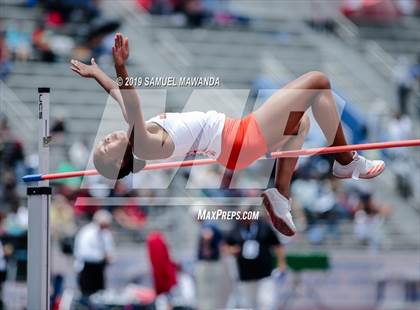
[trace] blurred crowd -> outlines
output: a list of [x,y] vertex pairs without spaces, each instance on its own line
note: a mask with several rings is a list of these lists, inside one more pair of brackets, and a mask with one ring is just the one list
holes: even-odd
[[[150,281],[139,281],[132,283],[121,302],[134,303],[156,300],[161,303],[194,308],[195,303],[215,308],[225,305],[240,307],[253,307],[275,305],[274,294],[263,297],[267,289],[272,290],[274,285],[280,285],[287,273],[283,240],[271,227],[260,206],[252,210],[260,210],[260,219],[256,221],[197,221],[197,212],[204,205],[190,207],[191,226],[198,225],[196,257],[190,257],[191,265],[186,267],[183,261],[175,262],[164,236],[164,231],[148,225],[150,215],[157,220],[169,207],[142,205],[137,198],[172,195],[189,180],[198,186],[203,180],[200,175],[217,177],[222,171],[210,166],[207,171],[193,177],[187,168],[172,183],[170,189],[164,191],[156,189],[136,189],[131,178],[118,181],[113,189],[103,188],[102,178],[90,177],[88,186],[81,187],[81,179],[77,178],[55,181],[50,212],[53,244],[64,256],[72,258],[80,296],[73,299],[84,305],[108,303],[115,292],[106,290],[106,268],[113,262],[116,249],[113,234],[126,236],[134,246],[147,246],[150,263]],[[339,244],[344,240],[353,240],[353,245],[376,251],[383,247],[385,223],[392,207],[374,198],[376,194],[365,185],[352,181],[344,182],[330,177],[329,171],[333,159],[329,156],[319,156],[299,163],[292,186],[292,194],[294,198],[293,212],[300,232],[295,240],[313,245]],[[33,172],[28,155],[23,146],[7,125],[7,120],[3,117],[0,134],[1,196],[2,202],[0,228],[0,276],[2,270],[9,280],[20,281],[26,279],[26,256],[28,217],[20,178],[23,174]],[[89,155],[87,147],[80,141],[68,147],[63,147],[64,156],[51,164],[58,171],[70,171],[84,169]],[[222,189],[205,189],[199,192],[202,197],[246,197],[258,195],[259,190],[243,189],[228,190]],[[68,270],[63,273],[54,273],[54,285],[53,304],[60,304]],[[66,140],[66,122],[60,118],[54,122],[51,131],[56,141]],[[168,177],[165,171],[138,181],[153,185]],[[213,295],[208,293],[215,280],[221,283]],[[121,203],[107,205],[107,198],[122,198]],[[233,261],[227,272],[225,257],[232,257]],[[223,183],[225,187],[233,181],[228,173]],[[253,167],[250,177],[258,171],[258,167]],[[154,290],[150,291],[150,284],[154,285]]]
[[[88,60],[93,57],[99,62],[106,62],[110,54],[111,47],[113,43],[113,34],[120,25],[120,21],[104,16],[101,9],[101,0],[83,0],[79,1],[61,0],[26,0],[24,4],[27,8],[40,8],[42,13],[35,22],[31,20],[27,21],[23,19],[4,25],[0,22],[0,80],[4,80],[11,71],[13,61],[25,61],[32,60],[48,62],[54,62],[65,61],[71,58],[82,60]],[[227,8],[224,0],[137,0],[138,10],[145,10],[154,15],[174,15],[175,25],[197,27],[210,24],[219,26],[238,25],[248,25],[249,19],[245,17],[233,14]]]
[[[420,96],[419,92],[420,84],[420,52],[417,56],[418,59],[412,60],[402,55],[397,61],[396,66],[394,69],[394,77],[397,88],[396,92],[398,101],[398,114],[401,116],[407,116],[412,112],[410,111],[416,110],[417,114],[420,115]],[[414,110],[410,105],[411,102],[414,102]]]
[[[27,20],[23,17],[12,22],[4,23],[0,22],[0,80],[4,80],[11,70],[13,61],[34,61],[53,62],[66,61],[70,58],[85,60],[94,57],[99,61],[103,57],[110,56],[110,48],[112,44],[112,34],[119,27],[120,22],[116,20],[107,18],[101,13],[101,0],[84,0],[80,1],[58,0],[28,0],[23,3],[27,10],[32,10],[35,17]],[[40,8],[42,14],[38,14]]]
[[172,22],[178,26],[200,27],[201,26],[247,26],[250,20],[245,16],[236,14],[230,10],[228,1],[222,0],[136,0],[139,8],[148,12],[153,15],[157,15],[172,16]]
[[396,22],[402,15],[409,15],[420,16],[420,1],[416,0],[363,0],[343,0],[341,10],[343,14],[352,19],[356,20],[372,22],[389,23]]
[[[194,307],[194,303],[213,309],[228,306],[246,308],[264,306],[259,299],[265,289],[274,283],[279,286],[287,275],[284,248],[285,241],[277,235],[263,217],[258,221],[233,221],[226,227],[225,223],[206,221],[195,223],[199,228],[194,236],[197,240],[196,256],[192,257],[193,269],[175,261],[162,231],[150,231],[148,224],[151,217],[164,213],[166,206],[148,207],[138,202],[138,197],[151,197],[161,195],[163,191],[132,189],[130,180],[117,182],[114,189],[101,189],[101,178],[91,177],[89,187],[81,188],[81,179],[75,178],[55,182],[50,211],[53,243],[61,252],[74,260],[73,273],[77,275],[77,286],[81,294],[80,303],[101,303],[119,297],[129,301],[141,299],[144,303],[152,302],[158,294],[167,303],[174,306]],[[360,187],[357,182],[336,180],[329,176],[332,160],[331,156],[320,156],[299,163],[292,186],[293,210],[299,231],[296,241],[315,246],[339,244],[345,239],[364,249],[377,251],[384,247],[386,222],[391,214],[392,207],[377,199],[375,191],[366,186]],[[41,9],[42,14],[29,32],[22,20],[0,26],[0,80],[6,80],[12,70],[14,61],[28,61],[59,62],[72,57],[83,60],[93,57],[99,59],[109,57],[112,34],[120,25],[119,21],[107,19],[101,12],[101,0],[27,0],[25,6]],[[25,198],[25,187],[21,180],[21,176],[36,171],[37,157],[27,152],[17,133],[12,131],[5,116],[0,116],[0,280],[22,281],[26,279],[28,215]],[[205,26],[248,25],[249,19],[230,12],[224,1],[200,0],[136,0],[139,8],[153,15],[172,16],[179,26],[198,27]],[[154,290],[146,289],[147,282],[137,286],[128,286],[124,292],[103,291],[106,287],[106,267],[114,262],[118,246],[115,235],[129,235],[130,242],[147,247]],[[385,140],[401,140],[411,138],[416,118],[410,113],[418,100],[420,69],[419,61],[401,58],[394,72],[398,107],[388,121]],[[406,176],[413,168],[406,159],[410,156],[407,149],[385,151],[380,154],[388,159],[396,174],[397,188],[401,196],[408,199],[414,195],[413,181]],[[51,164],[59,172],[85,169],[90,150],[84,141],[77,141],[67,148],[61,148],[57,161]],[[231,195],[244,197],[259,194],[254,190],[230,190],[200,190],[202,197]],[[65,119],[56,119],[51,129],[55,142],[66,140],[67,128]],[[63,275],[55,274],[52,305],[58,305],[63,292]],[[106,198],[124,198],[124,205],[97,205]],[[224,257],[233,257],[234,266],[227,271]],[[229,278],[235,283],[235,294],[229,295]],[[185,184],[185,179],[176,177],[174,188]],[[197,209],[195,205],[190,211],[192,219],[197,220]],[[217,287],[207,287],[220,279],[227,279]],[[153,179],[149,179],[148,183],[158,182],[157,178],[166,178],[158,175]],[[210,169],[206,175],[218,174],[220,171]],[[188,170],[180,176],[189,177]]]

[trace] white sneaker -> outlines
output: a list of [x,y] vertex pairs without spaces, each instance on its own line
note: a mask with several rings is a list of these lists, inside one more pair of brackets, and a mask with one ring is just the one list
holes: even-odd
[[338,178],[344,179],[348,178],[359,179],[368,179],[373,178],[377,176],[383,172],[385,168],[385,163],[381,160],[369,160],[359,155],[356,151],[353,157],[353,161],[346,165],[342,165],[336,161],[334,162],[333,167],[333,175]]
[[264,191],[261,195],[263,198],[263,204],[271,220],[274,227],[281,233],[287,236],[293,236],[296,232],[296,228],[292,218],[291,211],[291,201],[280,194],[276,188],[271,188]]

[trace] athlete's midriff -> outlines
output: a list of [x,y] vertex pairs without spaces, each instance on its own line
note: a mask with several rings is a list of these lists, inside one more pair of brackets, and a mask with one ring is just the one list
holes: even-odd
[[217,161],[229,169],[238,170],[246,168],[263,155],[267,153],[267,144],[259,125],[253,113],[252,113],[242,119],[234,119],[226,117],[222,134],[222,144],[220,156],[218,157]]

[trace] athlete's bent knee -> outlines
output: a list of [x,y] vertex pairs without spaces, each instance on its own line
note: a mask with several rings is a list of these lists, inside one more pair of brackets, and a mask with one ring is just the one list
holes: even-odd
[[310,71],[312,72],[308,72],[307,74],[311,82],[311,83],[315,89],[330,89],[331,87],[330,81],[329,80],[327,76],[323,72],[319,71]]

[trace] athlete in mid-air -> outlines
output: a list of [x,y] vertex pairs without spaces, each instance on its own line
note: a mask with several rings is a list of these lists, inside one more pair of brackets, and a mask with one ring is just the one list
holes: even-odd
[[[146,160],[184,158],[193,152],[205,153],[229,169],[244,169],[266,153],[280,149],[300,149],[310,126],[309,117],[304,113],[311,107],[315,119],[332,146],[343,146],[347,144],[328,78],[321,72],[309,72],[301,76],[273,94],[262,106],[242,119],[234,119],[215,111],[202,112],[168,113],[145,120],[142,111],[140,99],[136,90],[130,83],[124,83],[120,86],[103,72],[93,58],[88,66],[76,60],[71,60],[71,69],[83,77],[93,78],[119,103],[125,120],[128,124],[128,130],[115,131],[107,135],[98,144],[94,152],[94,165],[100,174],[111,179],[118,179],[139,171],[144,167]],[[290,184],[298,159],[294,158],[277,158],[276,168],[275,187],[262,192],[263,202],[275,229],[290,237],[297,231],[291,216]],[[385,165],[382,160],[369,160],[353,152],[336,153],[332,174],[339,178],[348,178],[355,177],[366,179],[375,177],[384,171]],[[129,56],[129,45],[127,37],[117,32],[112,50],[117,78],[123,81],[127,81],[128,73],[125,64]]]

